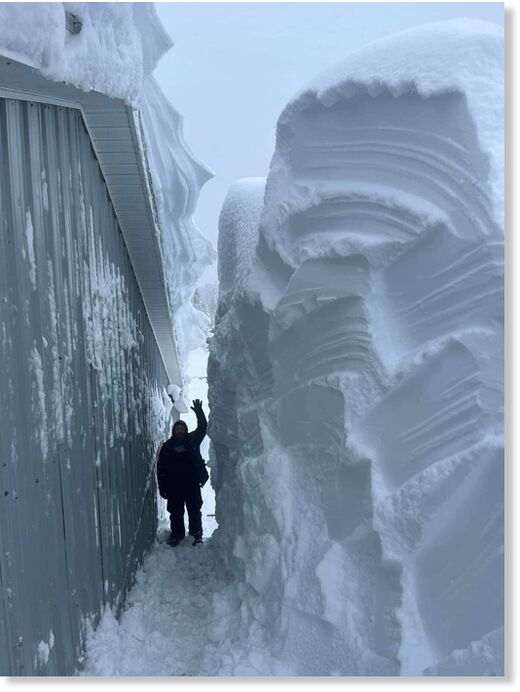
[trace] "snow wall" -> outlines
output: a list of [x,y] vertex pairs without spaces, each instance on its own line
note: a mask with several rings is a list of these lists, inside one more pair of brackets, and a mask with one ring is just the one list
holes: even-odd
[[222,209],[219,232],[219,299],[208,367],[213,484],[216,491],[218,529],[214,535],[229,569],[233,571],[244,603],[232,626],[243,638],[249,622],[262,622],[266,648],[273,660],[272,673],[306,675],[503,675],[503,39],[500,27],[468,19],[426,25],[369,45],[314,81],[289,103],[278,120],[276,146],[267,180],[245,179],[233,185]]

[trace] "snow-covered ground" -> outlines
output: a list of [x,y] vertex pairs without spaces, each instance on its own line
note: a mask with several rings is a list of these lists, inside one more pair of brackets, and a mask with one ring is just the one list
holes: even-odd
[[95,633],[90,630],[87,642],[87,656],[82,675],[172,676],[205,674],[201,667],[201,656],[205,648],[208,634],[216,623],[212,622],[214,601],[226,590],[226,574],[219,569],[218,554],[210,542],[193,547],[188,536],[175,550],[163,541],[169,532],[166,521],[158,534],[161,540],[154,548],[137,575],[136,583],[128,599],[127,608],[118,622],[114,617],[111,610],[107,609]]
[[[88,627],[86,656],[77,675],[84,676],[220,676],[239,675],[248,676],[288,674],[287,670],[280,670],[265,646],[265,632],[255,610],[262,607],[248,585],[236,583],[233,573],[222,562],[220,551],[211,538],[194,547],[188,537],[174,549],[164,541],[170,530],[166,521],[160,524],[155,545],[137,574],[135,585],[129,595],[125,610],[117,622],[111,610],[107,608],[96,630]],[[205,533],[209,525],[204,521]]]

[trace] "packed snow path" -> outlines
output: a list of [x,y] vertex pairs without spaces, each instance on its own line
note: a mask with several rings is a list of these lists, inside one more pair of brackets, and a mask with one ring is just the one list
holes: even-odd
[[169,531],[164,522],[159,528],[156,542],[138,573],[135,584],[128,597],[127,604],[118,622],[109,608],[105,610],[102,620],[95,631],[89,628],[85,658],[80,676],[167,676],[270,675],[276,672],[264,651],[262,628],[243,601],[243,585],[235,583],[230,572],[221,563],[218,546],[212,537],[205,538],[203,543],[193,546],[191,537],[187,536],[177,547],[171,547],[166,542]]
[[[201,644],[207,635],[209,610],[213,592],[226,583],[218,568],[218,561],[210,538],[204,543],[193,547],[191,537],[187,537],[174,549],[166,543],[157,541],[138,574],[135,586],[129,595],[128,604],[118,623],[110,610],[105,611],[104,617],[94,636],[90,635],[87,646],[87,655],[83,675],[158,675],[173,676],[198,674],[201,661]],[[168,532],[164,529],[159,539],[165,538]]]

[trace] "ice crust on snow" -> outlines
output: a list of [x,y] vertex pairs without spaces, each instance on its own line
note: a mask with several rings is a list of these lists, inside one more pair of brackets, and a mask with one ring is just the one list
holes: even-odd
[[230,191],[219,221],[219,299],[208,364],[212,481],[216,492],[218,528],[213,538],[238,583],[252,588],[271,660],[264,675],[276,670],[301,675],[503,675],[503,43],[501,29],[483,22],[458,20],[423,26],[369,45],[309,84],[287,105],[278,122],[276,147],[267,181],[237,182]]

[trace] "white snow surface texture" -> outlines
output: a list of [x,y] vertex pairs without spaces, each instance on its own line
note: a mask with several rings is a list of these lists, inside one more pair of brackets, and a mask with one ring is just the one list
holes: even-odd
[[262,624],[264,674],[329,675],[503,675],[503,40],[501,28],[479,21],[455,20],[427,25],[395,35],[366,47],[311,83],[284,110],[278,122],[276,147],[267,181],[245,180],[233,185],[221,213],[219,235],[219,299],[208,364],[212,482],[216,491],[217,530],[212,537],[246,602],[241,612],[242,626]]
[[[143,80],[152,72],[159,59],[173,44],[161,24],[151,3],[49,3],[1,3],[0,8],[0,43],[2,54],[37,68],[48,79],[70,83],[86,91],[95,90],[112,97],[122,99],[130,105],[139,105]],[[72,35],[66,28],[66,12],[73,14],[82,24],[80,32]]]
[[[163,93],[153,75],[157,61],[174,45],[157,17],[153,3],[0,3],[0,54],[36,68],[47,79],[66,82],[85,91],[95,90],[111,97],[120,99],[133,108],[141,121],[144,138],[140,145],[147,155],[158,214],[157,232],[173,328],[176,334],[181,371],[185,375],[190,349],[204,346],[209,323],[207,316],[192,305],[191,298],[197,281],[207,266],[216,260],[216,253],[211,243],[195,226],[192,217],[201,187],[214,174],[191,153],[183,138],[182,118]],[[79,34],[71,34],[66,27],[66,11],[83,23]],[[181,383],[188,389],[188,381]]]

